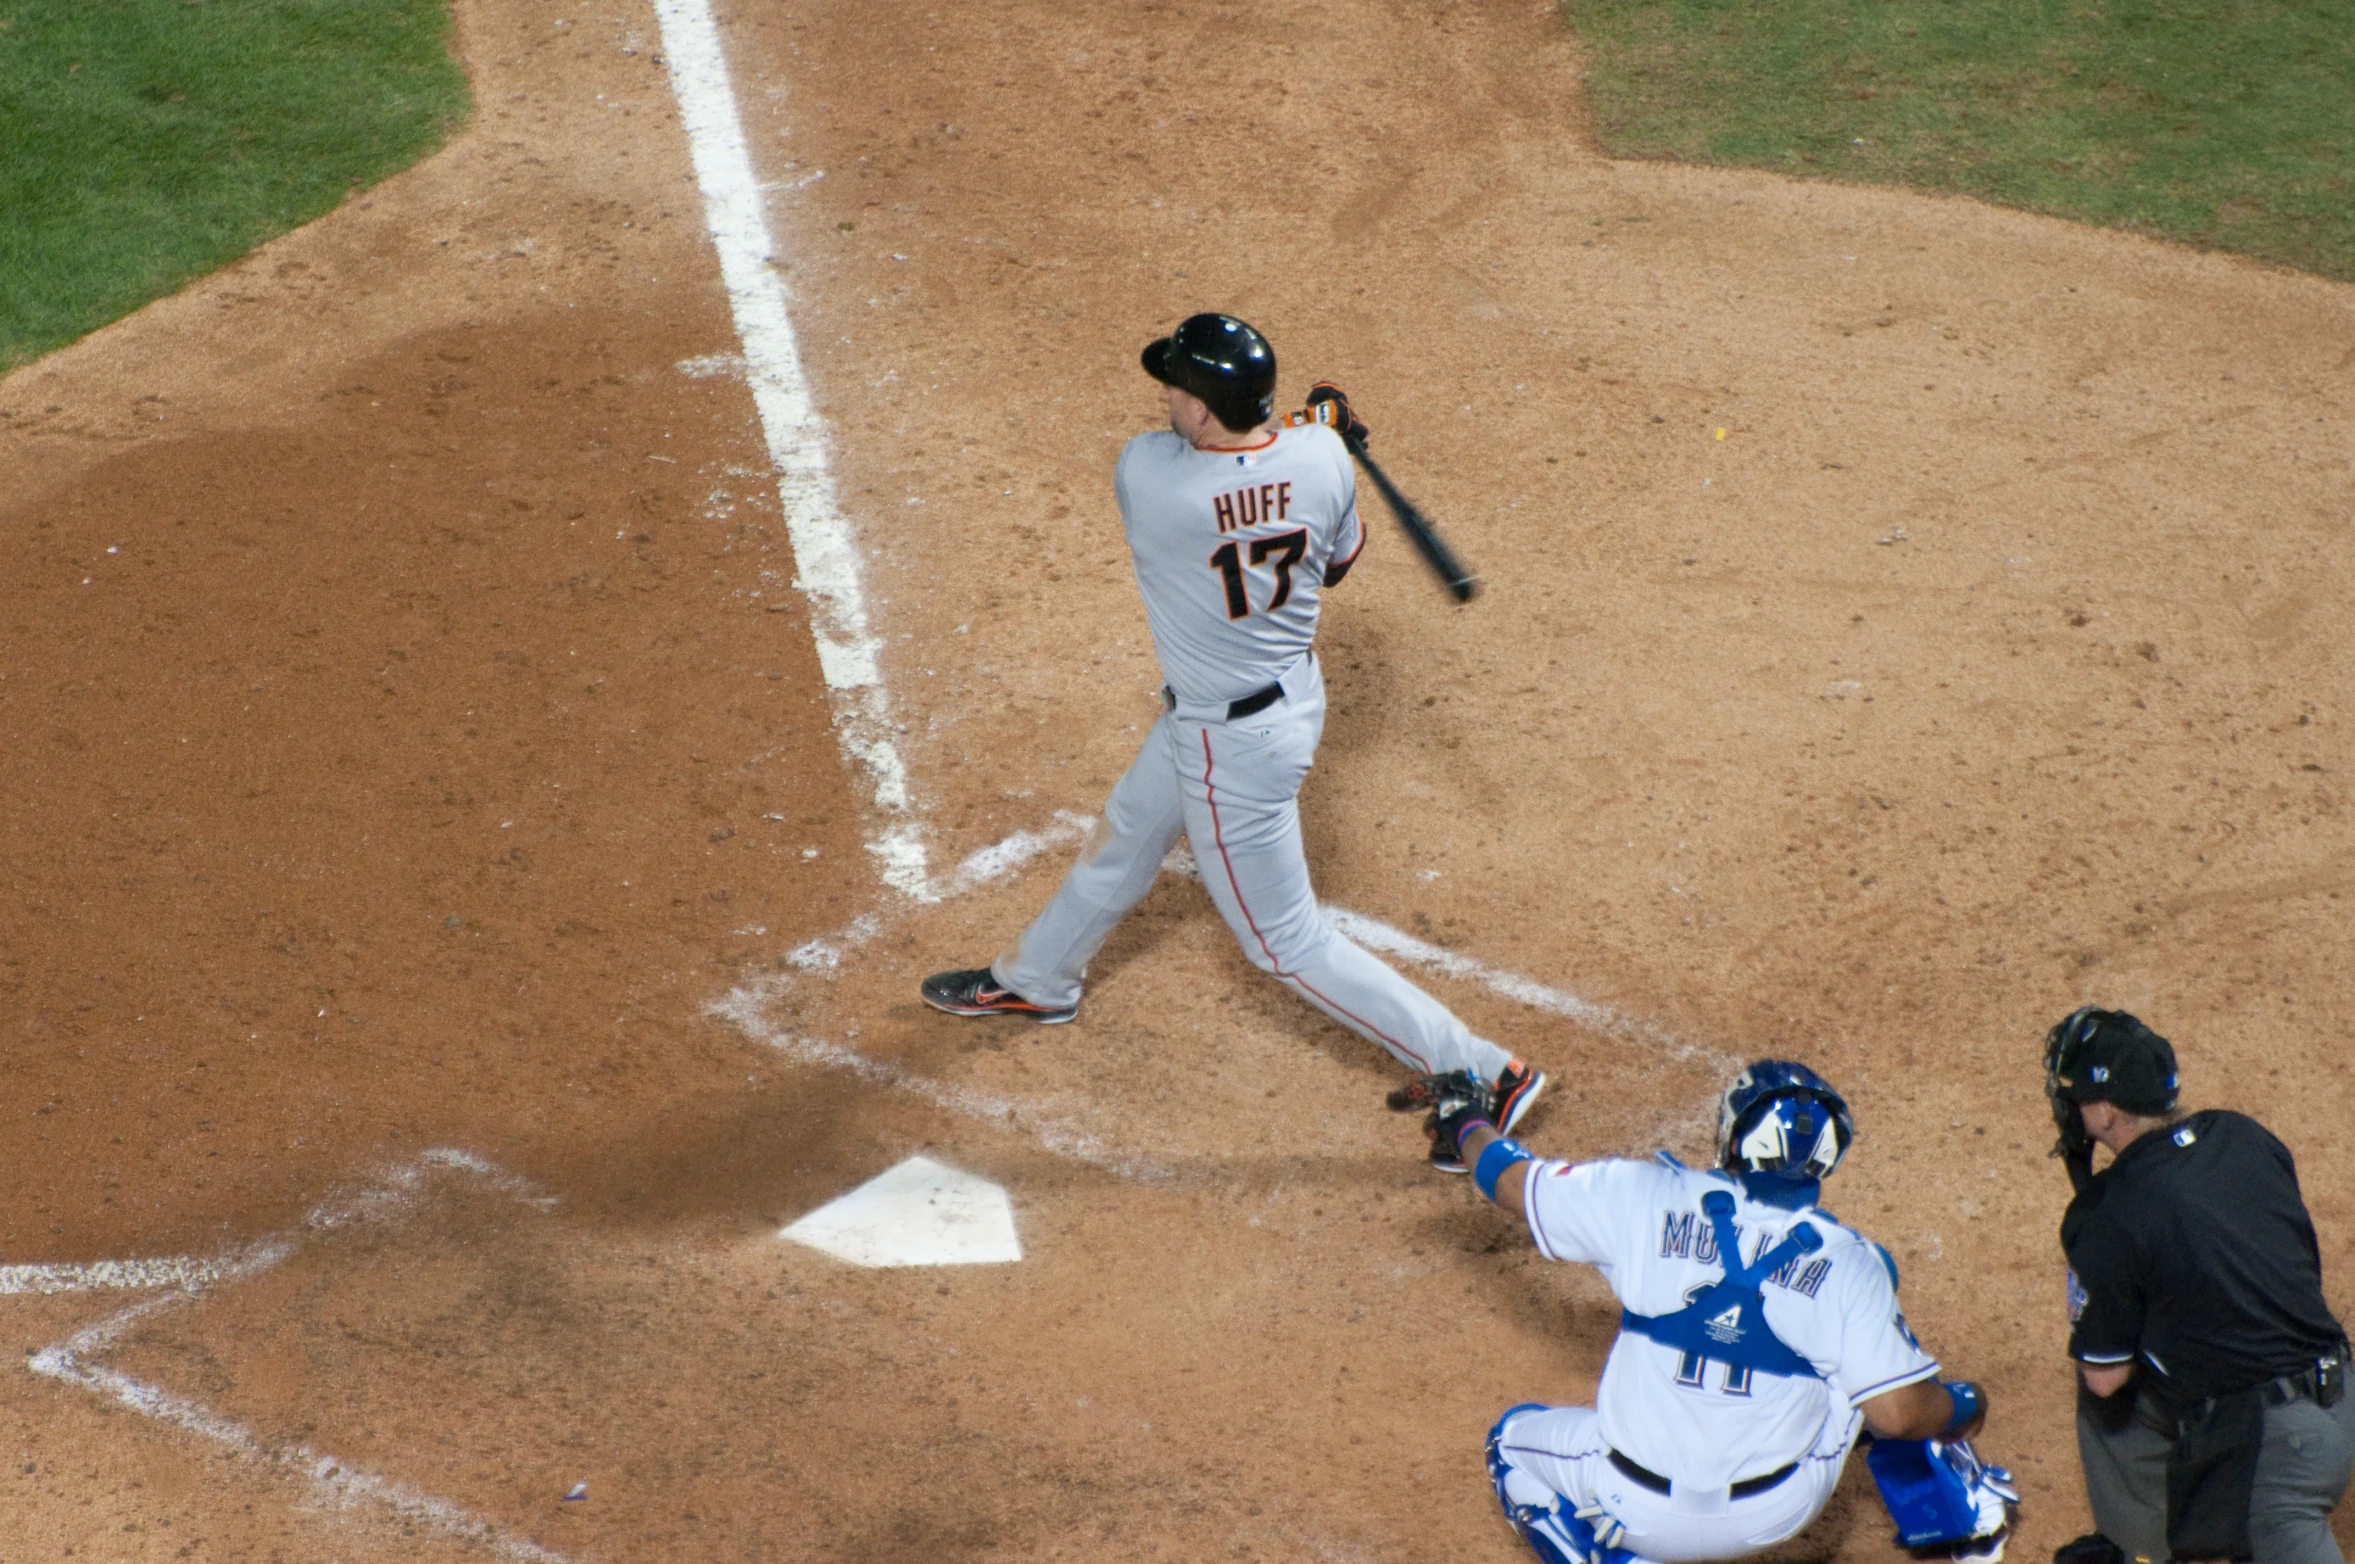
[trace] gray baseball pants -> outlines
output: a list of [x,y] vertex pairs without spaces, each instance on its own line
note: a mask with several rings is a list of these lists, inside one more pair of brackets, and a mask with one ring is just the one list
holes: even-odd
[[1473,1033],[1445,1006],[1333,928],[1317,905],[1304,855],[1296,800],[1320,741],[1326,703],[1315,660],[1305,657],[1283,680],[1284,699],[1240,721],[1216,720],[1182,710],[1163,713],[1107,802],[1102,820],[1049,904],[991,969],[996,982],[1037,1005],[1077,1005],[1088,964],[1112,929],[1147,894],[1181,833],[1188,839],[1209,896],[1249,958],[1329,1016],[1380,1046],[1419,1074],[1465,1069],[1492,1081],[1511,1060],[1505,1050]]
[[[2327,1410],[2304,1398],[2267,1408],[2249,1518],[2255,1564],[2345,1564],[2328,1522],[2330,1514],[2347,1488],[2355,1461],[2355,1394]],[[2078,1438],[2088,1497],[2098,1530],[2120,1546],[2130,1561],[2158,1564],[2167,1559],[2165,1511],[2166,1467],[2172,1441],[2136,1416],[2114,1434],[2080,1412]]]

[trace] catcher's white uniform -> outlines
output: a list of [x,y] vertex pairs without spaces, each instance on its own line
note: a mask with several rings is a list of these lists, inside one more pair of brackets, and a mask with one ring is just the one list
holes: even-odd
[[1619,1546],[1663,1564],[1737,1557],[1789,1537],[1822,1511],[1861,1427],[1863,1401],[1938,1373],[1899,1313],[1892,1267],[1880,1248],[1816,1208],[1794,1211],[1752,1200],[1734,1174],[1616,1160],[1581,1164],[1533,1164],[1525,1188],[1529,1230],[1546,1257],[1595,1265],[1630,1315],[1671,1316],[1727,1272],[1702,1196],[1730,1192],[1741,1263],[1755,1262],[1804,1222],[1823,1242],[1763,1277],[1758,1289],[1767,1328],[1822,1377],[1753,1372],[1622,1329],[1607,1360],[1596,1407],[1518,1407],[1499,1421],[1490,1450],[1501,1492],[1511,1503],[1550,1507],[1559,1496],[1605,1531],[1612,1520],[1626,1529]]
[[1468,1070],[1494,1081],[1511,1060],[1505,1050],[1473,1034],[1439,1002],[1330,927],[1317,906],[1302,848],[1296,796],[1314,760],[1326,709],[1312,643],[1327,572],[1346,568],[1364,543],[1350,455],[1332,428],[1311,424],[1258,430],[1231,448],[1197,448],[1167,429],[1132,438],[1117,464],[1116,491],[1169,703],[1106,804],[1103,820],[1049,905],[990,970],[993,981],[1041,1008],[1076,1006],[1087,965],[1113,927],[1150,889],[1165,856],[1184,832],[1212,899],[1253,963],[1420,1073]]

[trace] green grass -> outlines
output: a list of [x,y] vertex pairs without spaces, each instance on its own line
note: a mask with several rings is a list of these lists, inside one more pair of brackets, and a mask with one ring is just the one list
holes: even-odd
[[408,165],[440,143],[464,119],[468,89],[449,49],[449,16],[443,0],[0,0],[0,372],[73,339],[333,208],[347,193]]
[[1589,58],[1591,102],[1606,149],[1618,156],[1762,167],[1804,175],[1952,190],[2002,204],[2232,250],[2341,279],[2355,279],[2355,0],[1564,0]]

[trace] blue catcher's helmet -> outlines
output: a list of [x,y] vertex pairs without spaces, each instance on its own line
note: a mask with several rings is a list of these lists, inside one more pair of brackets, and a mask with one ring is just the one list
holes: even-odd
[[1763,1060],[1753,1063],[1727,1089],[1722,1099],[1717,1144],[1719,1166],[1729,1171],[1766,1172],[1821,1179],[1836,1169],[1854,1137],[1853,1121],[1845,1102],[1829,1083],[1807,1066],[1791,1061]]

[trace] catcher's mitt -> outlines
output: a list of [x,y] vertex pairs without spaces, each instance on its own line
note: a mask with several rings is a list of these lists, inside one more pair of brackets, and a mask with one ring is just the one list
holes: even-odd
[[1464,1130],[1475,1122],[1495,1126],[1497,1103],[1495,1088],[1465,1069],[1445,1074],[1421,1076],[1389,1092],[1385,1103],[1392,1112],[1428,1111],[1424,1129],[1437,1146],[1453,1153],[1458,1147]]

